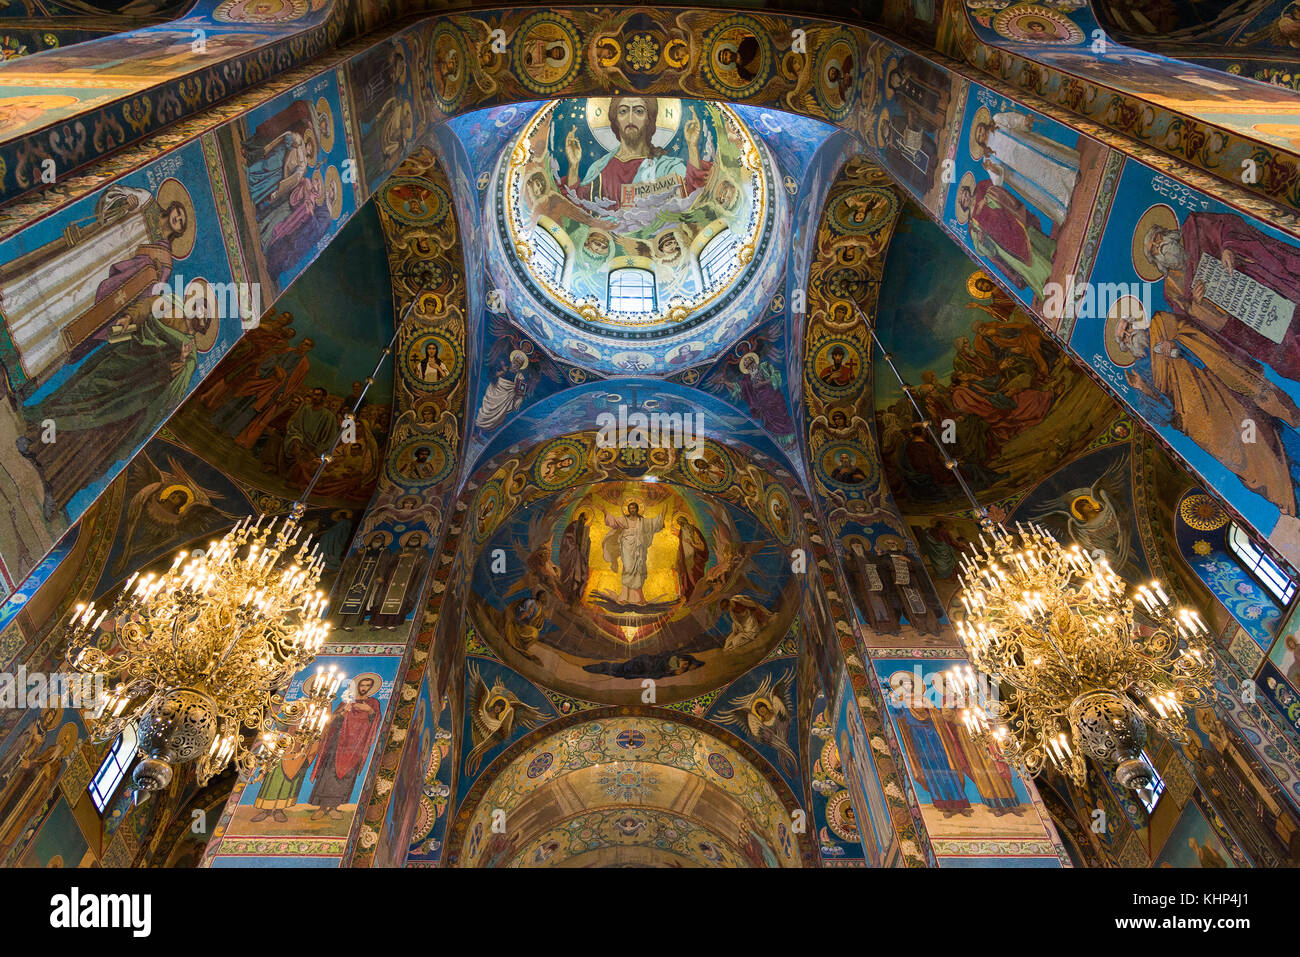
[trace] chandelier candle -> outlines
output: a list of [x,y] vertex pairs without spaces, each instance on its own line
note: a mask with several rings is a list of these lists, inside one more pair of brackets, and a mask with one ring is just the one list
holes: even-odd
[[[1132,594],[1104,558],[1097,560],[1075,545],[1065,549],[1041,526],[1017,524],[1015,531],[991,524],[961,562],[961,602],[966,614],[956,627],[973,666],[998,683],[998,700],[963,710],[963,719],[970,733],[993,742],[1024,772],[1036,776],[1049,761],[1081,786],[1087,778],[1087,757],[1114,771],[1121,785],[1141,791],[1153,783],[1141,751],[1150,727],[1174,742],[1189,740],[1185,706],[1207,699],[1212,682],[1212,658],[1205,645],[1210,632],[1197,612],[1174,608],[1159,582],[1137,587]],[[949,671],[949,681],[973,694],[976,686],[972,669]]]
[[247,517],[205,550],[179,553],[166,574],[132,575],[112,607],[96,613],[95,605],[78,605],[69,625],[68,661],[75,668],[117,683],[87,722],[98,740],[114,738],[132,722],[139,722],[139,744],[143,757],[133,774],[133,786],[142,791],[162,790],[172,780],[174,765],[195,761],[200,786],[233,761],[244,777],[256,779],[293,747],[306,747],[320,738],[343,675],[322,669],[304,683],[303,696],[286,704],[282,693],[295,674],[310,664],[323,645],[330,626],[323,619],[329,602],[318,588],[325,559],[302,531],[297,510],[282,520]]
[[256,781],[292,750],[304,752],[320,739],[331,714],[331,705],[346,676],[331,665],[303,681],[302,696],[288,703],[283,695],[295,675],[309,666],[324,645],[330,626],[324,619],[329,601],[319,589],[325,559],[301,524],[309,497],[333,455],[421,298],[418,293],[404,310],[389,341],[305,489],[284,518],[246,517],[205,551],[179,552],[167,574],[131,575],[112,608],[96,613],[95,605],[78,605],[69,623],[67,659],[75,669],[117,682],[112,692],[85,721],[96,740],[112,739],[137,722],[140,760],[132,776],[135,790],[148,792],[168,787],[177,764],[194,762],[200,787],[234,761],[243,779]]

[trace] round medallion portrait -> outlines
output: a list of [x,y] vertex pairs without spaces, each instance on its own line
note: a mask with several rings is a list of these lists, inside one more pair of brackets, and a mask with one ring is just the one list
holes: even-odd
[[424,487],[440,481],[450,474],[455,460],[454,455],[441,436],[417,436],[406,441],[387,457],[385,464],[386,473],[391,481],[398,485],[411,488]]
[[817,102],[828,118],[839,121],[849,116],[857,97],[857,75],[860,59],[853,37],[844,29],[819,46],[814,63],[814,81],[813,91]]
[[1065,14],[1040,4],[1025,3],[1014,5],[998,12],[993,18],[992,26],[997,33],[1008,39],[1026,42],[1060,45],[1070,45],[1082,43],[1085,39],[1083,30]]
[[580,39],[576,27],[566,18],[552,12],[541,12],[528,17],[516,32],[512,48],[512,65],[516,76],[529,91],[541,95],[549,95],[560,91],[572,81],[581,69],[581,59],[579,53]]
[[426,77],[433,90],[436,105],[444,113],[450,114],[455,112],[464,96],[468,84],[469,54],[466,42],[459,28],[447,20],[439,20],[433,30],[425,63]]
[[719,92],[737,99],[749,97],[763,88],[774,74],[775,55],[769,35],[759,23],[747,15],[739,14],[725,19],[706,35],[702,45],[704,50],[703,73],[707,81]]
[[449,207],[447,195],[439,188],[422,179],[413,177],[393,177],[385,184],[380,193],[380,203],[388,214],[405,225],[418,226],[437,225],[445,219]]
[[820,342],[811,357],[810,375],[815,391],[820,395],[831,397],[854,395],[862,388],[868,373],[867,363],[863,359],[860,345],[852,339],[841,337],[829,337]]
[[453,338],[446,332],[440,330],[427,332],[414,337],[405,348],[401,369],[404,379],[415,389],[425,392],[433,392],[445,390],[458,380],[463,369],[464,361],[460,348]]

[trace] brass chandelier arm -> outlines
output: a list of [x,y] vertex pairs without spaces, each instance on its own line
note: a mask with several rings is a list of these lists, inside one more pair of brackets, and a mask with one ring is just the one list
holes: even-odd
[[964,703],[963,720],[969,733],[1002,750],[1010,762],[1032,777],[1052,764],[1081,786],[1086,781],[1089,758],[1113,770],[1121,784],[1142,791],[1151,787],[1151,770],[1142,755],[1148,728],[1173,741],[1189,740],[1185,706],[1205,700],[1211,691],[1213,659],[1208,650],[1209,629],[1196,611],[1174,608],[1158,581],[1130,590],[1104,557],[1089,555],[1076,545],[1066,548],[1040,525],[1019,523],[1013,530],[993,521],[933,428],[932,423],[856,300],[849,300],[925,429],[980,521],[979,543],[959,559],[962,614],[955,614],[957,631],[972,667],[951,669],[946,679]]
[[420,298],[417,294],[404,309],[387,344],[303,492],[284,518],[247,516],[205,550],[178,553],[167,573],[132,574],[110,607],[98,612],[94,604],[78,605],[68,625],[67,661],[77,670],[113,681],[112,691],[85,720],[98,740],[114,739],[132,724],[138,725],[140,759],[132,776],[136,790],[153,791],[169,785],[175,765],[193,762],[199,786],[232,763],[245,778],[257,778],[292,751],[303,752],[320,739],[345,676],[334,666],[304,680],[301,697],[286,703],[287,686],[317,657],[328,635],[327,598],[318,588],[326,559],[301,524],[311,494],[349,428]]

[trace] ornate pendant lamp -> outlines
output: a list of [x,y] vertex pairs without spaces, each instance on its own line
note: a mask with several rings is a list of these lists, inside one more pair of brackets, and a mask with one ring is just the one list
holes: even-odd
[[[1172,741],[1188,741],[1186,707],[1208,699],[1213,681],[1213,657],[1207,647],[1211,634],[1197,611],[1174,607],[1158,581],[1131,589],[1102,556],[1090,555],[1076,545],[1064,547],[1042,526],[1018,524],[1014,531],[992,521],[945,448],[889,354],[859,309],[858,313],[958,483],[984,527],[978,542],[961,559],[961,602],[964,613],[956,626],[972,667],[950,670],[946,679],[964,703],[963,723],[975,738],[997,746],[1016,768],[1033,777],[1051,763],[1081,786],[1087,778],[1087,757],[1112,770],[1121,784],[1141,792],[1152,787],[1152,772],[1141,752],[1152,732]],[[992,681],[979,681],[977,671]]]
[[292,750],[306,748],[319,739],[329,719],[331,702],[346,676],[334,667],[319,669],[303,683],[302,696],[288,703],[283,696],[294,675],[310,665],[328,637],[327,598],[319,589],[325,559],[301,524],[308,498],[344,435],[355,426],[355,416],[418,296],[399,320],[394,334],[303,493],[285,517],[249,516],[204,550],[178,553],[166,574],[132,575],[111,607],[97,612],[95,604],[78,604],[67,629],[67,660],[74,669],[103,679],[113,690],[85,720],[96,740],[111,740],[136,723],[141,759],[132,775],[135,790],[148,792],[168,787],[177,765],[193,763],[200,786],[233,762],[243,777],[254,781]]

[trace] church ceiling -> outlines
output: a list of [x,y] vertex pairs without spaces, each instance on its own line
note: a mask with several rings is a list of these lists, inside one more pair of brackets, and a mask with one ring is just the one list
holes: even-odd
[[[468,433],[473,458],[527,407],[567,388],[608,375],[658,375],[710,391],[759,423],[787,454],[795,447],[785,336],[791,305],[785,293],[797,268],[806,268],[806,250],[789,241],[793,198],[824,188],[822,174],[810,163],[833,128],[796,114],[665,97],[633,98],[622,108],[655,123],[648,162],[614,162],[629,177],[627,205],[610,172],[608,188],[618,199],[600,196],[603,173],[620,146],[607,121],[610,97],[493,108],[463,115],[448,123],[438,142],[453,168],[457,204],[482,220],[466,230],[486,264],[482,311],[473,336],[482,343],[472,375],[481,398]],[[646,282],[648,314],[609,311],[610,272],[625,268]],[[570,140],[580,169],[592,182],[567,184]],[[551,272],[539,278],[539,256],[547,256]]]
[[[348,222],[335,240],[246,335],[167,424],[168,433],[239,482],[292,501],[310,480],[344,413],[352,408],[394,331],[394,297],[383,233],[374,205],[366,205]],[[360,506],[369,500],[378,480],[388,439],[393,395],[393,364],[385,362],[357,415],[356,440],[341,449],[314,488],[312,501]]]
[[[531,12],[503,67],[475,39],[488,20],[450,18],[430,31],[417,24],[284,94],[163,160],[194,189],[187,268],[206,269],[219,242],[227,243],[226,275],[258,280],[280,296],[274,310],[235,344],[230,323],[218,324],[177,390],[199,389],[103,493],[97,520],[118,530],[93,555],[101,586],[246,512],[287,507],[401,318],[391,366],[372,387],[351,441],[327,468],[308,517],[338,547],[340,643],[383,659],[392,738],[355,804],[372,839],[390,795],[447,767],[446,796],[471,791],[448,842],[467,864],[791,863],[807,852],[781,822],[812,781],[825,801],[812,809],[822,847],[862,846],[863,860],[924,859],[905,775],[889,756],[889,724],[869,715],[872,689],[896,672],[863,669],[860,641],[894,665],[955,655],[946,617],[955,550],[974,534],[971,517],[934,448],[913,442],[911,414],[853,304],[860,303],[933,419],[952,422],[957,457],[998,514],[1056,522],[1063,537],[1111,552],[1126,575],[1173,574],[1184,589],[1213,587],[1186,555],[1220,547],[1228,513],[1206,517],[1195,485],[1043,331],[1030,313],[1044,291],[1026,281],[1014,300],[904,197],[908,189],[967,243],[979,239],[933,159],[957,154],[960,175],[983,177],[974,129],[983,109],[1014,110],[1013,101],[879,39],[824,25],[810,58],[775,49],[754,16],[710,17],[703,49],[687,48],[662,19],[634,13],[635,28],[574,15],[598,35],[586,50],[565,15]],[[1075,155],[1083,172],[1076,214],[1045,228],[1070,256],[1084,243],[1083,197],[1128,160],[1036,113],[1029,132]],[[288,230],[273,199],[281,170],[255,156],[288,130],[313,146],[310,229]],[[400,746],[417,688],[421,720],[435,721],[444,688],[465,746],[428,771],[433,731],[410,759]],[[99,460],[51,490],[72,521],[109,479]],[[643,416],[702,416],[683,446],[628,441]],[[503,844],[481,826],[495,801],[528,823]],[[843,660],[848,683],[811,685],[795,663],[801,649],[808,666]],[[654,96],[599,97],[581,69],[601,61],[601,78]],[[876,782],[875,828],[848,794],[853,776]],[[790,563],[813,530],[816,589]],[[656,63],[698,53],[699,75],[674,80]],[[870,160],[847,133],[774,104],[847,124],[872,143]],[[669,716],[632,714],[649,680]],[[1280,616],[1252,628],[1238,617],[1257,656]],[[768,817],[730,792],[734,778],[769,803]],[[153,171],[130,182],[164,197],[168,181]],[[504,98],[521,99],[440,122],[448,113]],[[22,568],[37,560],[44,541],[14,551]],[[821,644],[810,648],[795,620],[800,610]],[[618,158],[643,133],[649,155]],[[639,273],[641,286],[613,284],[618,270]],[[734,261],[709,251],[731,236]],[[45,399],[34,380],[21,401]]]
[[584,486],[517,511],[487,540],[474,569],[469,614],[482,639],[512,666],[535,681],[594,702],[628,704],[642,700],[644,679],[654,679],[659,701],[669,703],[720,687],[756,663],[785,635],[798,606],[798,581],[791,572],[787,548],[749,515],[699,490],[661,483],[607,482]]
[[957,590],[957,556],[980,532],[975,515],[943,458],[951,453],[978,499],[998,520],[1041,522],[1061,540],[1107,556],[1118,573],[1133,582],[1158,577],[1208,613],[1212,625],[1230,641],[1238,628],[1248,637],[1232,651],[1248,662],[1272,642],[1282,611],[1260,585],[1238,571],[1220,537],[1229,520],[1222,510],[1187,523],[1180,504],[1202,492],[1194,479],[1066,354],[939,228],[909,202],[898,219],[885,264],[886,276],[912,275],[929,268],[934,279],[925,285],[886,281],[881,290],[875,327],[893,362],[945,446],[941,451],[925,433],[893,370],[876,356],[873,419],[884,477],[925,562],[940,599],[947,605]]
[[[791,833],[785,811],[788,799],[752,762],[745,752],[699,724],[649,715],[607,716],[567,724],[563,729],[532,735],[511,750],[508,763],[481,778],[458,814],[449,839],[451,864],[462,866],[535,866],[573,859],[572,866],[679,858],[682,864],[718,866],[735,861],[747,866],[802,867],[803,837]],[[512,824],[510,836],[492,834],[491,819],[495,808],[505,813]],[[634,858],[624,851],[630,844],[648,848],[650,857]]]
[[[167,184],[169,173],[191,192],[198,235],[185,266],[224,280],[264,279],[270,292],[284,288],[311,256],[309,237],[319,246],[370,192],[379,191],[392,167],[415,140],[442,142],[440,120],[473,107],[501,107],[506,100],[525,101],[543,95],[592,96],[606,94],[611,87],[643,90],[668,97],[749,99],[756,109],[798,111],[863,135],[873,150],[905,180],[891,133],[882,141],[882,131],[906,119],[895,87],[905,74],[919,83],[906,95],[920,106],[928,127],[919,131],[897,127],[922,149],[968,140],[959,126],[972,122],[984,100],[1010,110],[1012,101],[997,82],[986,88],[970,83],[936,64],[911,62],[921,59],[870,33],[824,24],[811,26],[812,56],[802,56],[782,46],[762,55],[765,40],[775,35],[765,14],[722,15],[703,11],[680,11],[675,22],[648,14],[635,22],[657,44],[662,55],[642,70],[623,55],[635,38],[628,24],[607,22],[600,13],[522,10],[490,13],[486,19],[456,13],[433,23],[411,24],[385,40],[349,57],[344,70],[306,68],[301,75],[276,80],[281,96],[232,100],[222,113],[191,127],[183,124],[154,144],[160,149],[175,148],[163,158],[150,151],[146,171],[142,153],[125,150],[93,175],[62,184],[40,203],[16,205],[7,221],[11,229],[27,217],[51,212],[53,206],[78,196],[84,207],[72,203],[65,212],[80,223],[92,220],[96,197],[86,191],[107,185],[106,177],[141,190]],[[243,147],[255,148],[279,128],[310,132],[321,177],[311,179],[323,198],[325,211],[300,235],[277,237],[275,217],[259,217],[251,193],[257,188],[258,170],[248,167]],[[83,509],[122,462],[88,458],[82,465],[90,474],[85,482],[73,482],[71,476],[56,476],[53,514],[46,517],[44,503],[22,502],[23,520],[33,525],[32,542],[23,545],[29,555],[44,550]],[[569,49],[573,64],[583,67],[557,88],[542,90],[552,65],[526,60],[526,44],[517,44],[519,55],[469,56],[498,22],[512,34],[528,35]],[[1285,547],[1290,516],[1285,499],[1274,508],[1210,474],[1211,485],[1235,506],[1244,501],[1243,516],[1258,529],[1277,528],[1273,544]],[[476,194],[479,182],[454,163],[448,166],[454,204],[465,227],[466,253],[484,262],[479,233]],[[1107,170],[1124,173],[1122,183],[1135,211],[1152,206],[1147,196],[1165,180],[1111,149]],[[774,386],[775,361],[764,364],[762,350],[753,350],[756,357],[719,355],[736,361],[736,373],[750,379],[754,393],[765,393],[751,408],[767,408],[768,391],[799,394],[803,384]],[[948,213],[955,189],[940,190],[935,176],[925,192],[932,214]],[[485,394],[493,371],[470,367],[466,388],[474,404]],[[1120,237],[1103,248],[1097,263],[1123,277]],[[468,284],[463,322],[476,323],[486,303],[474,284]],[[556,384],[593,373],[552,354]],[[1212,470],[1191,441],[1174,437],[1175,444],[1204,478]],[[13,239],[19,255],[29,253],[53,239],[30,230]],[[1060,273],[1079,258],[1081,235],[1072,234],[1073,242],[1058,243]],[[1081,325],[1074,330],[1079,355],[1091,356],[1097,351],[1084,340],[1105,331]],[[1272,174],[1255,184],[1260,191],[1281,196],[1290,187]],[[197,252],[219,242],[228,245],[226,261],[201,261]],[[1030,117],[1036,136],[1063,136],[1052,120]],[[682,44],[701,70],[669,69]],[[213,361],[232,344],[230,323],[223,323],[218,345],[208,351]],[[522,339],[542,348],[521,330],[519,348],[512,348],[499,360],[508,371],[513,353],[520,352],[533,365]],[[362,176],[354,183],[343,182],[344,154]],[[788,364],[804,353],[799,342],[786,342],[783,349]],[[956,150],[959,172],[979,175],[966,159],[970,151]],[[763,118],[739,114],[755,135],[762,137]],[[797,314],[787,267],[786,317]],[[732,62],[732,55],[756,49],[746,39],[758,43],[759,58]],[[1017,285],[1017,296],[1028,302],[1037,301],[1040,292]],[[206,371],[198,367],[185,383],[176,382],[178,396]],[[1243,146],[1234,139],[1225,161],[1232,168]],[[58,216],[47,216],[37,226],[63,227],[63,210]],[[1083,154],[1082,136],[1057,144]],[[301,96],[301,83],[310,77],[314,87],[310,102]],[[29,563],[17,561],[10,577],[22,579]],[[488,352],[467,342],[464,354],[483,356]],[[966,239],[969,232],[953,212],[955,230]],[[36,477],[26,471],[21,487],[37,487]],[[25,411],[37,411],[31,395],[24,395]],[[305,26],[330,10],[315,12],[297,26]],[[1131,402],[1137,399],[1123,384],[1114,384]],[[413,50],[427,53],[417,71]],[[420,71],[431,80],[427,85],[412,79]],[[683,382],[697,370],[688,368],[679,373]],[[1199,188],[1207,188],[1203,178],[1191,176]],[[509,375],[506,385],[512,388],[519,375]],[[45,473],[56,471],[57,463],[46,463]],[[25,463],[14,461],[15,471],[24,472]],[[385,109],[385,122],[371,122]],[[478,420],[477,406],[465,419]],[[86,288],[92,288],[97,277],[87,277]],[[585,61],[576,57],[579,49],[588,52]],[[210,208],[204,190],[214,191]],[[500,342],[511,335],[498,329]],[[465,443],[472,450],[476,440],[471,436]],[[212,209],[221,208],[227,215],[218,217]],[[196,134],[213,132],[200,142]],[[540,361],[528,371],[540,372]]]
[[[600,430],[605,428],[600,466],[610,465],[626,471],[629,476],[661,475],[678,467],[686,474],[698,474],[689,451],[696,437],[750,454],[784,472],[795,472],[797,465],[792,455],[770,437],[765,428],[716,395],[673,382],[638,377],[592,382],[549,396],[521,413],[476,456],[476,473],[485,465],[512,456],[529,456],[537,449],[543,436],[579,432],[593,432],[592,449],[597,448]],[[588,472],[581,470],[565,476],[566,482],[579,479]],[[633,446],[627,439],[639,441],[644,434],[646,446]],[[661,448],[649,447],[654,434],[659,437]],[[721,486],[726,483],[701,478],[705,485]]]
[[[504,254],[489,261],[504,265],[533,298],[578,333],[623,343],[626,351],[668,339],[680,343],[662,353],[665,361],[680,355],[687,330],[695,335],[693,352],[702,352],[704,339],[727,339],[727,325],[743,328],[750,316],[728,316],[766,260],[771,236],[782,224],[783,201],[775,190],[771,164],[740,119],[725,106],[655,97],[615,97],[559,101],[541,108],[501,158],[488,198],[496,227],[494,238]],[[597,358],[579,340],[564,344],[581,359]],[[643,371],[641,366],[612,354],[615,369]],[[543,334],[554,341],[560,329],[547,323]],[[762,306],[762,289],[747,297]],[[509,278],[497,271],[498,283]]]

